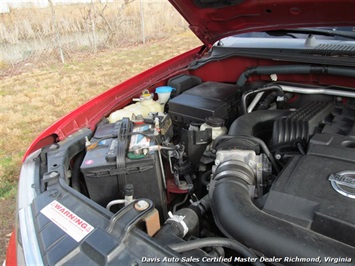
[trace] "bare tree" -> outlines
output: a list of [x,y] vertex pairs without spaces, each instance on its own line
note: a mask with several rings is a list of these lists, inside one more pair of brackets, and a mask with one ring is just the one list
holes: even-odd
[[126,7],[127,7],[136,0],[125,0],[122,4],[118,6],[118,9],[115,16],[115,20],[111,23],[109,21],[106,16],[105,12],[107,9],[108,5],[107,1],[101,10],[96,10],[97,14],[101,17],[105,25],[105,30],[107,34],[106,40],[104,42],[106,46],[110,46],[113,42],[117,33],[118,33],[120,28],[122,24],[127,19],[124,19],[122,14]]
[[141,27],[142,39],[142,43],[145,43],[145,24],[144,13],[142,0],[140,0],[140,7],[141,23]]
[[95,7],[94,2],[95,1],[91,0],[91,7],[89,13],[91,24],[91,30],[92,34],[93,46],[94,53],[98,52],[97,51],[97,41],[96,32],[95,15]]
[[55,32],[55,46],[57,46],[59,54],[61,61],[63,64],[65,63],[63,47],[62,47],[60,35],[59,31],[56,17],[55,13],[55,9],[52,0],[48,0],[51,10],[52,17],[52,21]]

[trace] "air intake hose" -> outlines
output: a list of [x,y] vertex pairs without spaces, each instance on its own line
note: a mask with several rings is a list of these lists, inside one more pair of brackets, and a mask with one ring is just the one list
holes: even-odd
[[214,174],[215,178],[211,182],[209,194],[211,201],[212,212],[216,223],[220,230],[228,237],[236,240],[268,257],[289,257],[316,258],[320,256],[322,260],[326,257],[352,257],[355,253],[355,248],[340,242],[311,231],[268,214],[257,208],[253,203],[248,190],[247,178],[244,176],[248,173],[244,170],[239,173],[233,169],[228,170],[224,168],[222,173],[217,169]]
[[274,121],[282,118],[287,116],[291,114],[291,111],[279,110],[265,110],[261,111],[257,111],[243,115],[237,118],[232,124],[228,132],[228,135],[236,136],[241,135],[251,135],[259,138],[266,135],[271,135],[273,125]]

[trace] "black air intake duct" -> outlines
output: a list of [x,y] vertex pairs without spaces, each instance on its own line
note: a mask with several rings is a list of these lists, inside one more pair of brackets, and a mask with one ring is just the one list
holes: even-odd
[[261,111],[257,111],[243,115],[237,118],[232,124],[227,134],[232,136],[245,135],[249,135],[261,138],[263,136],[267,135],[271,135],[272,130],[274,121],[286,117],[293,112],[290,111],[280,110],[265,110]]
[[[221,178],[212,180],[209,193],[211,200],[211,206],[215,221],[220,230],[228,237],[236,240],[268,257],[277,256],[275,257],[312,258],[316,258],[320,256],[324,263],[324,257],[344,257],[353,258],[355,253],[355,248],[345,244],[288,222],[263,212],[254,205],[249,194],[246,182],[242,178],[246,172],[239,173],[235,171],[226,171],[224,168],[225,173],[220,173],[217,168],[215,175],[221,176]],[[296,263],[300,266],[304,263]],[[308,262],[303,264],[311,265]]]
[[317,128],[325,119],[335,108],[333,103],[321,102],[311,102],[308,104],[303,106],[297,110],[286,117],[279,119],[275,120],[273,127],[273,137],[272,144],[277,145],[288,142],[294,141],[298,139],[303,139],[308,142],[310,136],[311,136],[315,133]]

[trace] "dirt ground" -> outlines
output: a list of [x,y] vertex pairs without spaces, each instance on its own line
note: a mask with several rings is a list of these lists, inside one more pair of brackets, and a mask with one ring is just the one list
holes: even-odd
[[95,56],[81,56],[64,65],[60,64],[39,66],[33,65],[28,66],[28,69],[17,75],[8,76],[0,78],[0,133],[2,137],[0,141],[0,266],[5,258],[6,249],[15,220],[15,199],[18,176],[22,157],[26,148],[39,133],[59,118],[96,95],[143,71],[152,67],[157,64],[198,46],[202,43],[189,31],[160,40],[151,41],[145,44],[140,44],[130,47],[98,52]]
[[0,245],[0,264],[5,258],[5,254],[6,250],[5,248],[8,244],[11,234],[11,232],[14,226],[14,222],[15,202],[15,197],[7,199],[0,200],[0,240],[1,238]]

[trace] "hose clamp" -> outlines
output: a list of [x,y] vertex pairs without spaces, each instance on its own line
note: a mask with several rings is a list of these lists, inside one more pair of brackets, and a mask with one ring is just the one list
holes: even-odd
[[166,220],[165,224],[170,223],[175,223],[180,224],[183,230],[183,237],[187,234],[189,230],[184,220],[186,216],[174,215],[173,216],[172,212],[168,212],[168,214],[169,218]]

